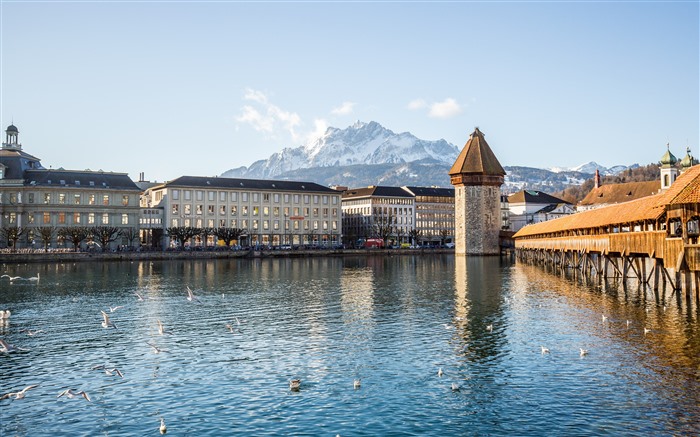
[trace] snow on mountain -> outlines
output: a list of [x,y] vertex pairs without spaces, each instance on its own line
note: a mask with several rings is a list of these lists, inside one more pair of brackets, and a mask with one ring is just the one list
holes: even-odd
[[570,172],[576,172],[588,174],[594,174],[597,169],[601,175],[614,175],[630,168],[638,166],[637,164],[630,166],[618,165],[608,168],[593,161],[586,163],[584,163],[574,167],[554,167],[547,169],[550,171],[555,173]]
[[334,167],[363,164],[399,164],[428,159],[451,166],[459,153],[459,149],[444,140],[431,141],[421,140],[407,132],[397,134],[373,121],[367,123],[358,121],[345,129],[329,127],[322,136],[296,148],[285,148],[280,152],[275,153],[266,160],[256,161],[248,167],[242,167],[231,169],[223,173],[222,177],[273,178],[284,173],[305,168]]

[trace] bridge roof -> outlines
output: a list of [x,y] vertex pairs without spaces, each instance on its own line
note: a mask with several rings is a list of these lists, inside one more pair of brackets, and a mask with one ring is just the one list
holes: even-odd
[[700,202],[700,165],[696,165],[681,174],[668,190],[660,194],[645,197],[631,201],[582,212],[556,219],[526,226],[517,232],[513,237],[516,238],[537,235],[551,234],[563,231],[579,230],[620,225],[651,220],[658,220],[664,213],[668,205]]

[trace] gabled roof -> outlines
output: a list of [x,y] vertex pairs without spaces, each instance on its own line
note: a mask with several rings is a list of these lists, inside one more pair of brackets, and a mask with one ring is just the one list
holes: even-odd
[[660,191],[660,181],[644,181],[642,182],[630,182],[626,183],[602,185],[597,188],[593,188],[579,203],[579,205],[586,206],[610,204],[625,202],[656,194]]
[[24,171],[31,169],[41,169],[43,168],[40,163],[40,159],[33,156],[19,149],[0,149],[0,161],[6,168],[4,176],[5,179],[24,179]]
[[239,189],[271,190],[278,191],[300,191],[330,193],[338,193],[338,191],[332,189],[312,182],[305,182],[274,180],[244,179],[235,178],[215,177],[183,176],[167,182],[161,186],[168,187],[189,187],[212,188]]
[[342,197],[344,199],[350,198],[371,197],[394,197],[413,198],[412,194],[400,187],[380,186],[368,186],[370,187],[355,188],[344,191]]
[[409,186],[401,187],[406,190],[415,196],[425,196],[448,197],[455,197],[455,189],[453,188],[424,187]]
[[565,211],[567,206],[568,206],[570,211],[571,209],[572,211],[571,204],[565,203],[562,203],[558,204],[551,204],[546,206],[535,212],[536,214],[539,213],[549,213],[558,209],[562,210],[560,211]]
[[535,190],[523,190],[508,196],[508,200],[509,204],[517,203],[538,204],[562,204],[560,203],[570,204],[570,203],[549,194]]
[[470,137],[449,172],[448,175],[467,174],[496,175],[504,176],[506,173],[493,152],[487,143],[482,132],[477,127]]
[[39,170],[27,170],[25,173],[25,185],[65,187],[71,187],[109,189],[132,190],[141,191],[126,173],[119,173],[96,171],[84,171],[64,170],[43,169]]
[[667,191],[628,202],[621,203],[582,212],[549,221],[526,226],[515,234],[514,238],[536,235],[547,234],[564,231],[622,225],[650,220],[659,220],[666,211],[667,206],[674,205],[700,202],[700,164],[692,167],[680,175]]

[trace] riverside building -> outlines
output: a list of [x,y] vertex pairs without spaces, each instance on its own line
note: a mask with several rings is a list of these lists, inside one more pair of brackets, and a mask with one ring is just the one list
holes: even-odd
[[[162,226],[154,226],[146,231],[152,234],[141,236],[145,241],[162,239],[163,247],[173,246],[167,235],[166,229],[172,227],[192,227],[204,229],[223,228],[236,228],[244,231],[238,244],[269,247],[306,245],[313,246],[334,246],[341,242],[341,192],[310,182],[244,179],[215,177],[182,176],[171,181],[148,188],[142,196],[141,205],[143,209],[152,212],[151,216],[160,220]],[[217,242],[215,235],[209,235],[204,242],[199,235],[190,245],[214,246]],[[162,236],[153,235],[154,231]]]
[[[45,169],[38,158],[25,152],[19,140],[19,132],[16,126],[11,125],[6,128],[6,138],[0,150],[0,227],[3,232],[0,247],[6,247],[12,243],[16,249],[29,248],[73,248],[72,243],[61,236],[61,230],[70,227],[113,227],[119,229],[119,237],[110,243],[110,248],[131,244],[138,234],[139,202],[140,190],[126,173],[82,170]],[[11,242],[8,234],[13,234],[18,238]]]

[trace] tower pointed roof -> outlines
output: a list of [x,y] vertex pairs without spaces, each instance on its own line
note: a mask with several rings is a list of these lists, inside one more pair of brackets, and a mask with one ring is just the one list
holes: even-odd
[[449,172],[449,176],[461,174],[474,174],[500,176],[504,176],[506,173],[493,152],[484,138],[484,134],[477,127],[471,135]]

